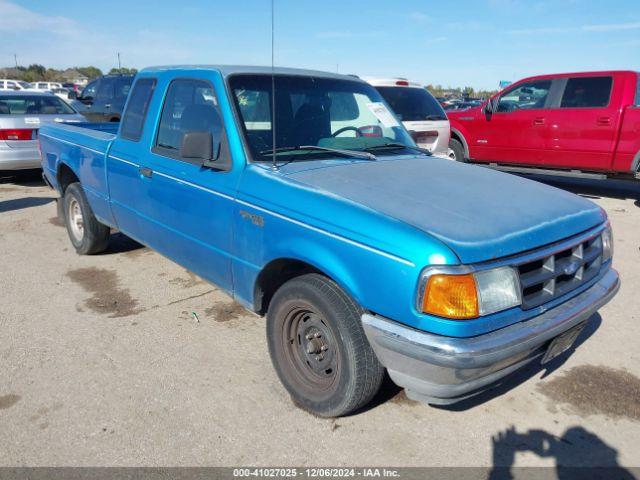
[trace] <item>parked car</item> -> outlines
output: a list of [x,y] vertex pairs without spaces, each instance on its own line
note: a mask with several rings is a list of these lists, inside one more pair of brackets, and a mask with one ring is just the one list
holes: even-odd
[[401,78],[383,78],[363,77],[363,79],[375,87],[393,110],[396,115],[411,134],[418,145],[439,156],[447,156],[450,133],[450,127],[449,122],[443,109],[436,99],[424,88],[418,83]]
[[572,73],[529,77],[511,85],[478,107],[459,112],[448,112],[452,127],[451,147],[457,160],[494,164],[499,168],[515,171],[603,177],[614,176],[639,177],[640,159],[640,85],[638,72],[626,71],[605,71],[599,72]]
[[68,103],[72,101],[74,96],[70,93],[74,90],[71,90],[67,88],[61,87],[63,88],[53,88],[53,89],[49,91],[66,102]]
[[81,122],[86,120],[71,107],[52,94],[33,91],[0,91],[0,170],[13,170],[41,168],[40,156],[37,139],[39,128],[44,124],[50,122]]
[[18,80],[4,79],[0,79],[0,90],[27,90],[31,89],[30,84],[26,82]]
[[72,94],[70,95],[76,99],[72,103],[74,107],[91,121],[96,122],[119,122],[134,76],[132,75],[118,75],[107,75],[99,78],[87,84],[80,96]]
[[381,385],[384,367],[410,398],[433,403],[452,403],[486,389],[531,360],[546,363],[568,349],[594,312],[613,297],[620,283],[613,267],[611,230],[604,210],[585,198],[530,180],[429,155],[419,148],[373,86],[351,76],[286,68],[211,66],[150,68],[138,73],[117,134],[112,124],[44,125],[40,135],[44,176],[61,196],[65,221],[72,245],[80,255],[98,253],[108,247],[110,228],[116,228],[226,290],[241,304],[266,317],[267,348],[279,377],[296,404],[322,417],[344,415],[369,403]]
[[37,82],[32,82],[30,85],[32,90],[43,91],[52,91],[53,89],[57,89],[62,88],[62,84],[58,82],[48,82],[41,81]]
[[75,92],[76,96],[78,96],[81,94],[82,88],[81,86],[72,82],[64,82],[61,87],[69,89],[71,91]]

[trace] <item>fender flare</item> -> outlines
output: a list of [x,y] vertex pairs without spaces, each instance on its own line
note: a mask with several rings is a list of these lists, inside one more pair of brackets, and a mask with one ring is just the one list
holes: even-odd
[[466,158],[470,158],[469,146],[464,136],[459,130],[455,128],[451,128],[451,132],[457,136],[462,142],[464,149]]

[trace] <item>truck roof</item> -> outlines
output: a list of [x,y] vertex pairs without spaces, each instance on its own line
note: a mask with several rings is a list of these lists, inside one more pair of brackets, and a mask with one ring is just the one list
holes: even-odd
[[518,83],[524,80],[531,80],[542,79],[555,78],[578,77],[597,76],[601,76],[638,75],[638,72],[630,70],[608,70],[606,71],[598,71],[576,72],[557,73],[551,74],[544,74],[526,77],[519,80],[518,79]]
[[361,82],[361,80],[353,76],[315,70],[293,68],[281,67],[259,66],[235,65],[174,65],[170,66],[154,66],[145,68],[139,73],[155,73],[200,70],[212,70],[219,71],[224,78],[234,74],[265,74],[269,75],[273,73],[277,75],[296,75],[311,76],[356,81]]

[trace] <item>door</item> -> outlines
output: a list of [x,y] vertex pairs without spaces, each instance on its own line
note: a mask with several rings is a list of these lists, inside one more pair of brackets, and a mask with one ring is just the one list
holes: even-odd
[[[232,225],[237,175],[231,171],[231,161],[216,92],[210,79],[204,78],[175,79],[168,85],[160,119],[151,151],[145,159],[141,177],[145,200],[140,206],[143,241],[173,260],[227,290],[232,290],[231,279],[231,265]],[[186,133],[207,132],[211,134],[213,160],[204,167],[202,159],[184,157],[182,147]]]
[[111,105],[115,92],[115,82],[114,78],[108,77],[103,77],[100,81],[98,85],[91,109],[93,116],[97,122],[106,122],[110,121],[110,113]]
[[99,84],[99,80],[95,80],[87,84],[87,85],[83,90],[81,95],[76,102],[72,102],[72,106],[77,110],[91,122],[96,122],[101,120],[94,114],[93,105],[94,101]]
[[546,114],[546,107],[552,83],[551,79],[545,79],[525,82],[515,85],[501,94],[495,102],[495,109],[493,113],[482,115],[475,126],[476,136],[470,140],[474,143],[474,159],[487,162],[496,162],[508,164],[527,164],[536,165],[541,163],[545,142],[547,125]]
[[554,167],[577,168],[587,170],[606,170],[611,167],[615,137],[620,116],[614,107],[622,102],[615,95],[613,76],[580,76],[562,79],[563,86],[561,99],[548,111],[549,134],[545,156],[545,164]]

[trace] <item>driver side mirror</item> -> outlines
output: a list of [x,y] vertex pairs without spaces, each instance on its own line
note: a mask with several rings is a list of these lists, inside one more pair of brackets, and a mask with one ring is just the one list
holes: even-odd
[[483,109],[484,113],[489,116],[497,110],[497,105],[498,99],[496,98],[490,98],[486,104]]
[[220,143],[214,144],[211,132],[193,131],[184,134],[180,151],[180,157],[187,159],[200,160],[203,166],[216,168],[215,161],[218,157],[220,148]]

